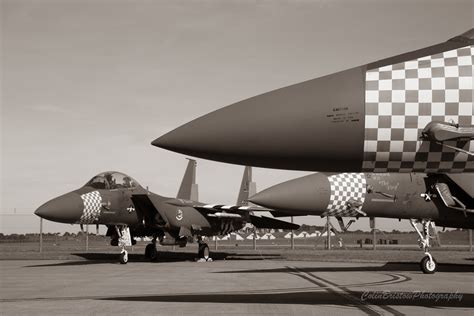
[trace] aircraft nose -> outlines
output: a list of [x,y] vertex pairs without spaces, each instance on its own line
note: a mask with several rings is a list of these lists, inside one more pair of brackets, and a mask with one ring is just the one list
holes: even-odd
[[79,194],[72,192],[53,199],[47,202],[38,208],[35,212],[36,215],[42,218],[52,221],[64,223],[73,223],[77,222],[80,218],[82,214],[84,206],[83,207],[83,202]]
[[249,198],[250,202],[272,209],[290,212],[299,213],[304,213],[318,215],[326,211],[330,197],[330,184],[325,174],[321,173],[317,173],[278,184],[260,192]]
[[175,129],[153,141],[152,145],[191,156],[237,164],[271,168],[322,171],[343,171],[361,169],[364,143],[364,114],[365,98],[363,80],[363,71],[358,68],[328,76],[319,78],[257,96],[234,104],[205,115]]

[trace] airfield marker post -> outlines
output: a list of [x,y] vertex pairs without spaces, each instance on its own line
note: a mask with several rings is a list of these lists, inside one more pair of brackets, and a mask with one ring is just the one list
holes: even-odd
[[253,233],[253,250],[256,250],[257,249],[256,236],[256,230],[254,226]]
[[39,243],[39,252],[42,253],[43,249],[43,218],[40,218],[40,226]]
[[469,229],[469,251],[472,252],[473,250],[473,246],[472,233],[472,229]]
[[89,249],[89,225],[86,225],[86,240],[85,249],[87,253]]
[[[293,250],[295,249],[294,238],[294,230],[291,230],[291,249]],[[291,216],[291,222],[293,225],[293,220],[294,220],[293,216]]]
[[370,226],[372,229],[372,236],[373,246],[373,250],[376,250],[376,228],[375,219],[374,217],[370,217]]
[[327,221],[326,222],[326,231],[327,237],[326,241],[327,245],[327,250],[331,250],[331,234],[330,221],[330,217],[328,216],[326,216]]
[[376,250],[376,231],[377,230],[373,229],[373,250]]

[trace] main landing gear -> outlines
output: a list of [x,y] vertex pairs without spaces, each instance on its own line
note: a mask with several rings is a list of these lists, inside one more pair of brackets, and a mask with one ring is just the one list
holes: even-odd
[[421,231],[416,224],[420,223],[419,221],[412,219],[409,221],[419,236],[418,243],[419,241],[420,248],[422,248],[426,256],[421,260],[420,265],[421,270],[426,274],[434,274],[439,266],[433,257],[429,252],[430,245],[430,241],[433,237],[430,236],[430,228],[435,229],[434,224],[431,220],[424,220],[426,219],[421,220]]
[[152,243],[148,244],[145,249],[145,257],[151,260],[152,261],[156,261],[158,256],[158,252],[156,246],[156,238],[158,237],[154,237],[152,241]]
[[211,262],[213,261],[211,257],[210,256],[209,246],[202,240],[202,237],[198,237],[198,262]]
[[130,230],[127,226],[115,226],[116,231],[118,236],[118,246],[122,248],[121,253],[119,257],[119,260],[121,264],[126,264],[128,261],[128,253],[125,249],[126,246],[131,246],[132,244]]

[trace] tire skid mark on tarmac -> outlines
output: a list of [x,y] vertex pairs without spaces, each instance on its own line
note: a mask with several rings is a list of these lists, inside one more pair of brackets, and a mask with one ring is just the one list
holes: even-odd
[[[322,280],[348,293],[353,293],[345,286],[339,285],[335,283],[323,278],[319,276],[315,276],[312,272],[306,272],[315,278]],[[388,306],[384,305],[375,305],[389,312],[394,315],[404,315],[404,314]],[[352,294],[350,295],[355,298],[360,301],[360,298]],[[408,279],[412,279],[411,278],[403,276],[400,276]],[[399,283],[401,282],[397,282],[395,283]],[[378,282],[373,282],[376,283]],[[387,284],[389,283],[384,283]]]
[[360,287],[373,286],[397,284],[406,282],[412,280],[412,278],[404,275],[398,274],[392,274],[384,273],[382,274],[388,276],[392,277],[388,280],[384,281],[379,281],[368,283],[364,283],[344,284],[339,284],[339,286],[346,287]]
[[[352,305],[368,315],[386,315],[387,312],[397,316],[403,314],[391,308],[386,306],[372,305],[366,302],[360,300],[360,298],[352,294],[348,288],[344,287],[315,275],[302,269],[294,267],[288,266],[286,267],[294,271],[290,274],[293,274],[310,282],[319,286],[327,291],[332,294],[340,296],[347,301],[351,301]],[[380,283],[379,281],[374,283]]]

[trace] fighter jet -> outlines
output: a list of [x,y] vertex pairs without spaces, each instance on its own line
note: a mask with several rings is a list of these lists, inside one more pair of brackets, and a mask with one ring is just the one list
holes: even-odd
[[154,140],[153,145],[184,154],[224,162],[270,168],[315,171],[340,172],[394,172],[459,173],[474,172],[473,62],[474,56],[474,28],[445,42],[290,86],[247,99],[198,118]]
[[145,248],[145,256],[153,260],[157,258],[156,241],[165,246],[176,245],[183,247],[188,243],[197,239],[199,246],[198,257],[205,260],[210,260],[208,246],[201,238],[205,236],[225,235],[242,228],[248,222],[259,228],[296,229],[300,226],[269,217],[253,215],[253,211],[258,211],[264,209],[242,205],[242,201],[247,201],[251,183],[251,171],[249,167],[245,168],[237,205],[228,205],[206,204],[198,202],[198,188],[195,182],[196,172],[196,164],[195,160],[190,160],[186,170],[176,198],[165,197],[148,191],[131,177],[122,173],[113,171],[101,173],[95,176],[82,187],[76,190],[53,199],[38,208],[34,213],[45,219],[57,222],[82,225],[87,224],[104,225],[108,227],[106,235],[111,237],[111,246],[121,246],[120,263],[124,264],[128,262],[128,253],[125,248],[135,243],[134,237],[141,237],[148,236],[153,238],[151,243]]
[[408,219],[419,236],[419,242],[426,255],[419,264],[424,273],[435,273],[437,266],[436,262],[429,252],[431,235],[430,228],[434,230],[435,226],[474,229],[474,174],[431,174],[411,173],[407,174],[395,173],[342,173],[330,174],[321,172],[292,180],[276,185],[250,197],[251,202],[274,210],[273,216],[317,215],[322,216],[335,216],[344,231],[343,217],[378,217]]

